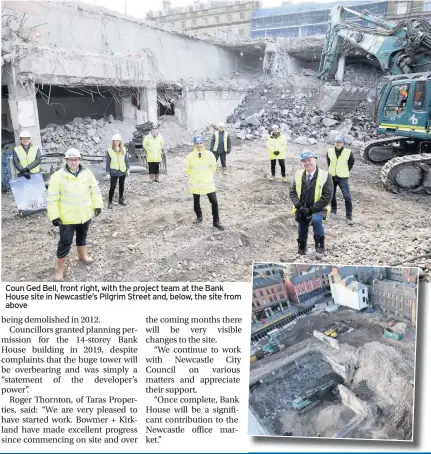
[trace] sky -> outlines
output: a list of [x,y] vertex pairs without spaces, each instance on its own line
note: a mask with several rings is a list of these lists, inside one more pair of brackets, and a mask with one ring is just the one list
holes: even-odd
[[[103,6],[107,8],[115,10],[121,13],[125,13],[127,7],[127,14],[133,16],[140,18],[144,18],[149,10],[157,11],[162,9],[162,0],[144,0],[146,1],[138,0],[82,0],[86,3],[89,3],[94,5]],[[172,8],[185,6],[189,6],[193,4],[193,0],[171,0],[171,4]],[[280,6],[283,0],[261,0],[261,5],[265,8],[269,7]],[[293,3],[302,3],[304,0],[293,0]],[[313,0],[316,2],[326,2],[329,0]]]

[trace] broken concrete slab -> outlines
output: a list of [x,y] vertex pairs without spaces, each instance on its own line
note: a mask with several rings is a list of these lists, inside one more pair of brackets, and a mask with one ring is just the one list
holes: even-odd
[[327,127],[331,127],[339,123],[339,121],[329,118],[325,118],[322,120],[322,124]]
[[294,141],[294,143],[297,143],[303,145],[307,145],[309,144],[308,139],[306,136],[298,136]]
[[259,126],[261,123],[259,119],[258,119],[256,115],[251,115],[245,119],[246,123],[255,126]]

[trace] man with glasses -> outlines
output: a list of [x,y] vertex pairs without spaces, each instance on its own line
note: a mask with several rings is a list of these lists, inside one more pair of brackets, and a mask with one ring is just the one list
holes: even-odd
[[315,259],[319,260],[323,257],[325,248],[325,235],[323,225],[323,221],[330,210],[330,205],[333,194],[333,184],[331,175],[326,171],[317,167],[317,156],[315,152],[308,150],[304,150],[300,155],[302,169],[299,169],[296,173],[294,182],[290,190],[290,198],[294,206],[292,214],[295,214],[295,219],[298,224],[298,255],[306,255],[308,232],[311,223],[313,229],[315,245]]
[[53,174],[50,179],[47,197],[47,208],[48,216],[54,226],[58,226],[60,231],[60,238],[57,250],[57,263],[54,277],[54,281],[64,281],[65,261],[71,248],[75,231],[78,259],[86,264],[91,264],[94,260],[87,255],[86,238],[93,214],[97,216],[101,213],[103,202],[99,186],[92,172],[80,164],[81,155],[78,149],[71,148],[65,154],[66,162],[65,166]]

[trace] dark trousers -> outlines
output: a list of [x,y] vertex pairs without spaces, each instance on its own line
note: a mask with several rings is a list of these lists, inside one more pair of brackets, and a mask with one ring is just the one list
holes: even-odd
[[226,167],[226,159],[227,153],[220,153],[213,152],[213,153],[215,157],[217,163],[219,156],[220,158],[222,167]]
[[117,180],[119,180],[119,197],[123,199],[124,192],[124,188],[126,175],[120,176],[113,176],[111,175],[109,195],[109,202],[112,202],[117,183]]
[[148,164],[149,168],[149,172],[150,176],[152,174],[158,175],[159,173],[160,166],[160,162],[150,162]]
[[60,239],[58,244],[57,253],[57,258],[63,258],[67,256],[71,248],[75,231],[76,231],[76,246],[85,246],[86,244],[87,233],[91,222],[91,219],[85,223],[81,224],[76,224],[60,225],[59,229],[60,233]]
[[[207,196],[211,204],[213,220],[214,223],[219,221],[218,203],[217,201],[216,192],[212,192],[212,193],[207,194]],[[196,194],[193,194],[194,204],[194,210],[196,214],[197,218],[202,218],[202,212],[200,204],[200,195]]]
[[[286,176],[285,169],[285,160],[283,159],[278,159],[278,160],[281,170],[282,177],[284,177]],[[271,174],[273,177],[275,176],[276,166],[277,159],[272,159],[271,162]]]
[[337,208],[336,191],[338,186],[340,187],[343,197],[345,201],[346,215],[348,218],[352,217],[352,200],[349,187],[349,182],[348,178],[340,178],[334,177],[333,180],[334,191],[333,196],[331,203],[331,208],[333,212],[337,212]]
[[310,224],[311,224],[313,228],[313,232],[315,236],[324,236],[324,232],[323,223],[324,216],[320,213],[312,214],[312,217],[306,220],[299,219],[298,224],[298,237],[300,241],[307,241],[308,236],[308,232]]

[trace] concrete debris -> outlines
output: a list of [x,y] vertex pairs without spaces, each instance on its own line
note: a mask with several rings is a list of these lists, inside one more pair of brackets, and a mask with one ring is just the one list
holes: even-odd
[[338,121],[330,118],[325,118],[322,120],[322,124],[327,127],[331,127],[339,123]]
[[[132,140],[136,125],[133,121],[127,121],[115,120],[111,115],[107,121],[103,118],[96,120],[89,117],[84,118],[78,117],[73,119],[71,122],[61,126],[52,124],[41,130],[42,150],[44,153],[51,152],[58,152],[63,153],[69,148],[74,147],[79,149],[83,154],[98,155],[104,155],[110,145],[110,141],[113,134],[118,133],[120,134],[124,143],[127,143]],[[179,124],[174,116],[163,116],[159,118],[159,133],[164,137],[166,144],[166,150],[189,143],[192,139],[192,133],[189,132]]]
[[[228,123],[234,124],[235,129],[245,130],[245,134],[254,134],[258,131],[262,139],[272,124],[279,124],[284,134],[289,136],[294,142],[307,145],[323,142],[332,143],[337,135],[347,136],[346,143],[350,145],[355,141],[365,142],[376,136],[376,125],[372,119],[370,108],[367,102],[360,104],[356,110],[342,115],[338,114],[324,114],[320,109],[318,103],[319,93],[321,86],[312,70],[303,69],[287,78],[280,78],[274,77],[261,83],[261,89],[248,94],[242,102],[227,119]],[[245,129],[251,127],[251,132]],[[310,132],[310,125],[314,127]],[[258,128],[264,126],[265,130]],[[243,137],[243,133],[237,137]]]
[[251,125],[254,126],[260,126],[261,123],[260,122],[256,115],[251,115],[253,116],[250,116],[245,119],[246,123]]
[[97,120],[89,117],[84,118],[76,117],[71,122],[61,126],[52,124],[41,130],[42,148],[42,152],[58,152],[63,153],[69,148],[73,147],[77,148],[84,154],[97,155],[101,155],[105,154],[110,144],[111,137],[115,133],[119,133],[125,143],[131,140],[135,126],[132,122],[115,120],[111,122],[106,121],[103,117]]
[[306,145],[308,144],[308,140],[306,136],[301,136],[297,137],[294,141],[294,143],[297,143],[302,145]]

